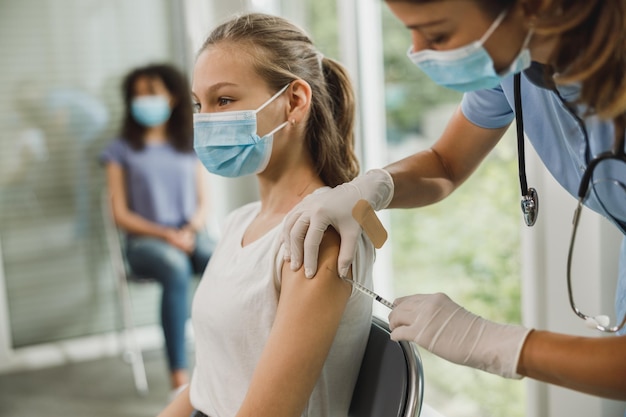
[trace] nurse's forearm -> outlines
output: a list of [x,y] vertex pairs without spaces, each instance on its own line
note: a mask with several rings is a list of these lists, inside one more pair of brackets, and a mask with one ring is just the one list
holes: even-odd
[[507,126],[495,129],[481,128],[467,120],[459,107],[453,115],[439,140],[430,149],[417,153],[384,168],[392,175],[394,182],[394,195],[389,207],[400,208],[422,207],[439,201],[446,197],[462,184],[475,170],[498,142],[506,130]]
[[533,331],[527,338],[522,351],[517,370],[519,374],[538,380],[598,396],[626,401],[626,336],[613,336],[597,338],[573,336],[553,333],[545,331]]
[[388,208],[404,208],[423,207],[441,200],[448,196],[456,187],[455,183],[451,180],[435,151],[429,149],[401,160],[384,168],[392,175],[394,183],[394,196]]

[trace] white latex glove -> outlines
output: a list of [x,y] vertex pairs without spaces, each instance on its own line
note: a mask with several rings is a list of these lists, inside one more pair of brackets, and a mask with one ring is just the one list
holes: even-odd
[[523,344],[530,330],[521,326],[500,324],[486,320],[466,310],[454,302],[445,294],[414,295],[395,300],[397,305],[389,316],[392,340],[408,340],[414,342],[433,353],[449,361],[479,369],[508,378],[522,378],[517,373],[517,367]]
[[360,225],[352,216],[352,210],[359,199],[366,199],[376,211],[387,207],[393,196],[394,185],[390,174],[382,169],[374,169],[369,171],[365,174],[325,192],[308,195],[297,205],[290,212],[285,219],[282,237],[285,248],[285,258],[290,260],[292,269],[296,270],[300,268],[304,259],[305,275],[310,278],[314,276],[317,271],[317,265],[319,248],[324,232],[329,226],[333,226],[341,236],[341,243],[338,258],[338,271],[342,278],[346,276],[355,254],[357,240],[362,230]]

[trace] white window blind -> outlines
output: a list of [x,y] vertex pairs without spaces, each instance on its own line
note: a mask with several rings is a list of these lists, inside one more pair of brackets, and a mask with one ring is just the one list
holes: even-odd
[[[23,0],[0,2],[0,165],[0,235],[7,304],[0,311],[8,311],[8,320],[12,348],[107,331],[116,325],[115,302],[110,264],[103,237],[99,198],[104,181],[104,170],[97,162],[98,153],[119,130],[122,107],[120,81],[132,67],[154,62],[172,62],[173,58],[182,56],[172,32],[179,22],[173,22],[174,3],[166,0],[103,1],[83,0]],[[152,289],[146,301],[140,299],[135,301],[138,323],[157,322],[158,303],[156,291]]]

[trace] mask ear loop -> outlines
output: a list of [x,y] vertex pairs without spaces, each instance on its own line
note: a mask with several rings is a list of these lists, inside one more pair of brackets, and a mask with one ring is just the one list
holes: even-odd
[[[286,85],[269,99],[262,105],[256,110],[254,111],[255,115],[267,106],[283,93],[289,87],[291,83],[290,83]],[[265,135],[264,136],[264,137],[268,137],[272,135],[278,131],[286,126],[286,125],[290,122],[286,121],[285,122],[281,124],[271,131]]]
[[493,33],[499,26],[504,19],[508,13],[508,9],[502,11],[496,19],[485,33],[478,41],[480,45],[483,45],[486,41]]
[[272,135],[278,131],[286,126],[286,125],[290,122],[286,121],[285,122],[281,124],[270,132],[265,135],[264,137],[268,137]]
[[291,83],[289,83],[276,93],[269,99],[257,109],[254,112],[255,114],[259,112],[267,106],[272,102],[285,91],[289,87]]
[[531,38],[534,33],[534,31],[535,29],[533,24],[532,26],[530,26],[529,30],[525,38],[521,48],[520,51],[522,51],[528,47]]

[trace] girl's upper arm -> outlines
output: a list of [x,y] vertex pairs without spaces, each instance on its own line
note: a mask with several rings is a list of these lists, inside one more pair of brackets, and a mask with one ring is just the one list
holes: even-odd
[[161,411],[161,413],[156,417],[185,417],[190,416],[194,409],[191,404],[190,397],[190,388],[188,385],[184,390],[175,397],[173,401],[169,403],[167,407]]
[[300,416],[312,392],[332,344],[344,310],[351,293],[351,286],[339,278],[336,269],[339,244],[339,236],[333,229],[326,232],[320,248],[320,267],[315,279],[305,279],[303,269],[293,272],[287,262],[283,265],[281,291],[275,320],[268,340],[255,371],[246,396],[237,416],[275,417]]

